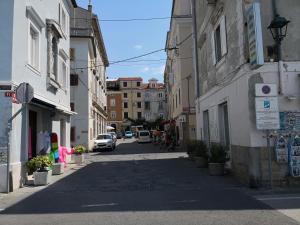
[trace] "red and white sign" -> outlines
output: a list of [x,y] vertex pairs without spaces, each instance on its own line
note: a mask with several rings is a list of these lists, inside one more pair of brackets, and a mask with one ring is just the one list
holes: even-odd
[[18,100],[17,100],[15,91],[6,91],[5,93],[5,97],[10,97],[11,98],[13,103],[19,104]]

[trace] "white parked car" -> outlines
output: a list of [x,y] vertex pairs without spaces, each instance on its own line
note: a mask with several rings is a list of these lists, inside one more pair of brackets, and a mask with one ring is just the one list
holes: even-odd
[[93,152],[101,149],[107,149],[111,150],[111,151],[115,149],[116,145],[116,143],[112,134],[108,133],[104,134],[102,134],[98,135],[94,142]]
[[150,133],[149,131],[145,130],[140,130],[142,131],[138,131],[137,136],[137,142],[140,143],[149,143],[151,142]]

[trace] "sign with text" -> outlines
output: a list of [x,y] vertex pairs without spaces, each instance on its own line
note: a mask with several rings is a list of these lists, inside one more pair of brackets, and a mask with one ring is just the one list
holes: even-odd
[[256,109],[256,125],[258,130],[276,130],[280,128],[279,112],[278,105],[278,101],[277,97],[256,97],[255,101]]
[[250,63],[251,65],[254,69],[264,64],[263,42],[262,33],[261,19],[260,8],[260,3],[256,2],[251,5],[247,12],[247,23],[248,35],[249,49]]

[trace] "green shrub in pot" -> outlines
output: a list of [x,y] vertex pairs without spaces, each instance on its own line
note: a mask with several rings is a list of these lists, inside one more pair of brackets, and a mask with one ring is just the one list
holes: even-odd
[[39,155],[29,160],[26,164],[28,171],[29,174],[32,174],[34,172],[41,172],[50,170],[50,169],[53,164],[49,156],[47,155]]

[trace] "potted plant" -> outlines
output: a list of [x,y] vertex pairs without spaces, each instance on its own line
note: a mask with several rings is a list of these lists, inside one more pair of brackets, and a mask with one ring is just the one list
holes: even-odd
[[44,185],[46,185],[50,183],[51,173],[50,174],[52,163],[52,162],[49,156],[47,155],[39,155],[29,160],[26,164],[28,171],[29,174],[33,173],[34,183],[35,186]]
[[208,153],[206,143],[203,141],[196,141],[195,148],[195,156],[194,156],[196,163],[197,167],[202,168],[203,168],[207,167],[208,161]]
[[75,147],[74,150],[74,160],[76,164],[80,164],[84,163],[84,157],[83,153],[87,152],[86,151],[86,149],[83,145],[79,145]]
[[196,145],[196,141],[192,140],[193,141],[189,141],[187,144],[187,153],[190,159],[193,161],[195,160],[195,155]]
[[226,151],[225,147],[219,144],[212,144],[210,148],[209,163],[209,171],[210,175],[215,176],[219,176],[224,175],[224,167],[226,160]]

